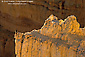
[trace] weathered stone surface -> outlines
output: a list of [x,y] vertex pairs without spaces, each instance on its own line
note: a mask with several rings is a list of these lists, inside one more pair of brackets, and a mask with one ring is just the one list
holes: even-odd
[[64,21],[62,20],[57,20],[59,19],[55,16],[51,15],[46,21],[45,19],[45,22],[41,29],[37,30],[33,30],[30,32],[23,33],[17,32],[15,32],[15,38],[14,36],[15,40],[15,51],[16,57],[41,57],[39,56],[44,57],[84,57],[85,55],[85,47],[84,49],[85,45],[85,28],[80,28],[80,25],[77,21],[75,16],[73,15],[67,17]]
[[[43,26],[44,21],[50,14],[54,14],[55,15],[60,19],[65,19],[68,15],[72,15],[72,14],[76,16],[78,20],[79,24],[80,22],[81,27],[84,27],[85,25],[85,0],[70,0],[72,1],[68,0],[31,0],[35,2],[31,3],[27,3],[26,5],[9,5],[6,3],[2,3],[1,1],[3,0],[0,0],[0,41],[2,41],[2,43],[0,43],[0,46],[2,46],[4,47],[1,47],[0,52],[3,53],[3,52],[6,53],[1,57],[5,57],[8,55],[4,55],[7,54],[11,57],[15,57],[14,55],[12,56],[10,55],[15,53],[12,52],[14,52],[14,48],[13,46],[11,49],[13,49],[11,52],[10,50],[10,53],[7,51],[2,51],[2,49],[5,50],[7,49],[8,50],[10,49],[10,46],[8,45],[10,44],[4,45],[8,42],[5,40],[9,40],[9,43],[11,41],[11,42],[13,45],[14,46],[14,42],[12,41],[13,39],[14,41],[13,36],[14,38],[13,34],[14,36],[14,31],[17,30],[21,32],[23,32],[30,31],[34,29],[38,29],[41,28],[42,24]],[[6,46],[9,47],[9,49],[7,48],[5,49]],[[16,0],[12,0],[14,1]],[[11,40],[9,39],[12,39],[12,40]]]

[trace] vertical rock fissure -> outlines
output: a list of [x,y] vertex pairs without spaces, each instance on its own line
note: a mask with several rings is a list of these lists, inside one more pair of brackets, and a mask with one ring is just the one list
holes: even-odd
[[64,2],[63,0],[62,5],[62,9],[64,9],[65,0]]
[[[15,47],[14,49],[14,51],[15,57],[16,57],[15,51]],[[16,45],[14,40],[14,47]],[[15,41],[15,38],[14,39]]]
[[21,57],[22,52],[22,48],[24,40],[24,35],[22,35],[21,47],[20,52],[20,57]]
[[[50,57],[51,57],[51,48],[50,50]],[[52,44],[51,42],[50,45],[50,49],[52,45]]]

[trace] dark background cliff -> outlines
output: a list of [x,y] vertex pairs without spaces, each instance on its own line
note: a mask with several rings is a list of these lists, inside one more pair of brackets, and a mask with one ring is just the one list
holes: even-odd
[[65,19],[67,16],[71,15],[75,15],[82,28],[85,27],[85,0],[31,0],[33,1],[32,3],[28,3],[25,5],[9,5],[6,3],[2,3],[0,0],[0,57],[15,57],[14,50],[14,34],[15,30],[17,30],[21,32],[25,32],[30,31],[34,29],[40,29],[44,23],[45,19],[47,19],[49,15],[53,14],[59,18],[60,19]]

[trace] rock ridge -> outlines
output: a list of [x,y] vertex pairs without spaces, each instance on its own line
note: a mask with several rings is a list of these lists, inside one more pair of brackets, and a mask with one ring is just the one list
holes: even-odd
[[40,28],[42,29],[36,30],[37,29],[30,31],[32,32],[19,33],[21,32],[15,32],[15,51],[16,57],[38,57],[40,56],[45,57],[49,56],[47,57],[77,57],[75,56],[80,57],[84,57],[85,55],[85,47],[84,49],[85,45],[85,28],[80,28],[80,24],[77,21],[75,16],[73,15],[69,16],[64,20],[60,19],[59,21],[58,18],[52,14],[52,16],[51,14],[47,20],[46,19],[44,25]]

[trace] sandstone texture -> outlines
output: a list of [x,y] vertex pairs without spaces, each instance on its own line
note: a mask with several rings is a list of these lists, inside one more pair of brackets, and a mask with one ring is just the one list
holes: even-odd
[[44,25],[40,28],[42,29],[37,30],[33,30],[30,32],[21,33],[16,31],[15,34],[14,39],[15,37],[15,51],[16,57],[85,57],[85,28],[80,28],[80,24],[77,21],[76,17],[73,15],[69,16],[63,21],[62,19],[58,20],[58,18],[56,16],[50,15],[48,19],[46,20],[45,21]]
[[[59,18],[59,19],[63,19],[64,20],[67,16],[71,15],[75,15],[77,19],[77,20],[80,24],[80,28],[81,26],[82,28],[85,27],[85,0],[31,0],[33,1],[32,3],[28,3],[25,5],[8,5],[8,3],[1,2],[2,0],[0,0],[0,53],[0,57],[15,57],[15,53],[14,55],[15,51],[14,53],[15,50],[14,45],[15,47],[14,40],[14,31],[17,30],[21,32],[33,31],[31,30],[35,29],[39,29],[41,28],[43,24],[45,19],[47,19],[49,15],[53,14]],[[20,1],[18,0],[9,0],[12,1]],[[3,0],[5,1],[6,1],[8,0]]]

